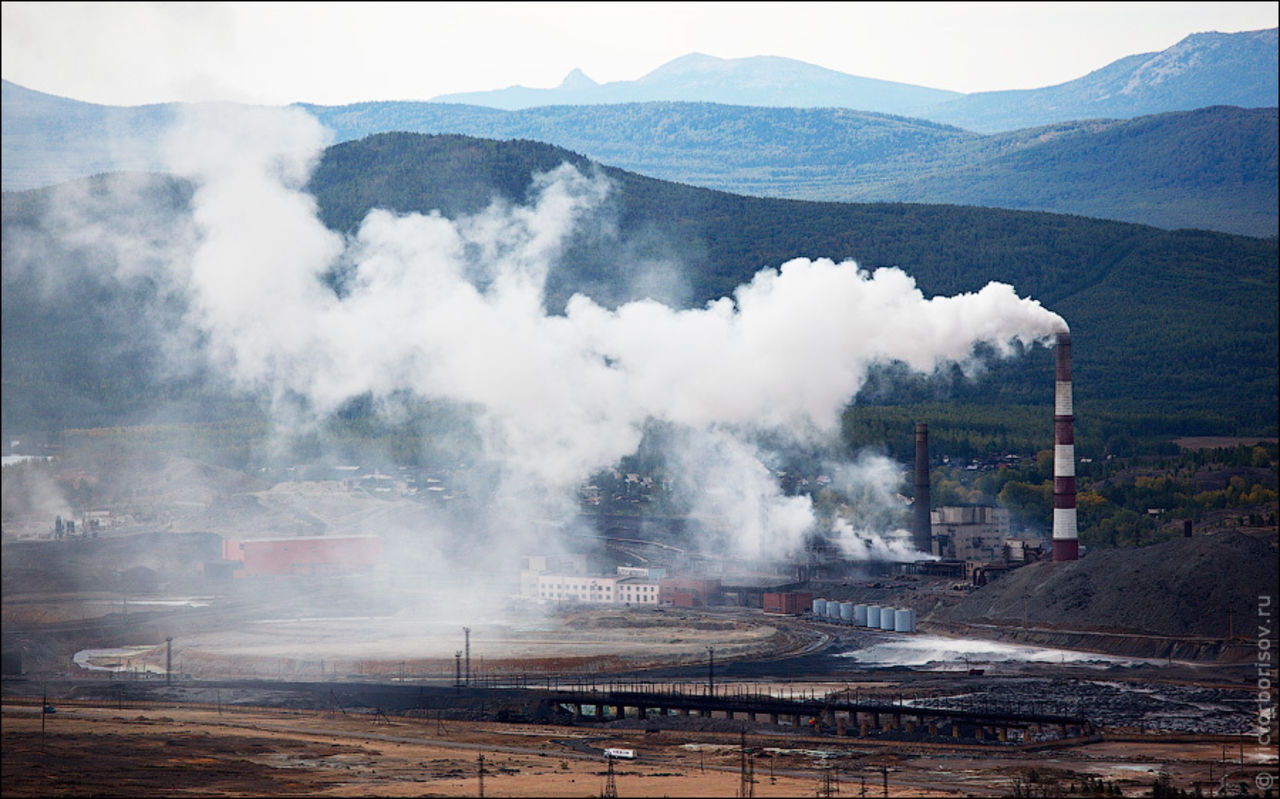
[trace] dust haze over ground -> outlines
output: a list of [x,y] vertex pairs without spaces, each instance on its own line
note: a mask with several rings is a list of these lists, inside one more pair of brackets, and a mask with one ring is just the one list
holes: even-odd
[[[371,398],[373,412],[394,419],[408,396],[454,408],[462,431],[481,449],[486,497],[467,519],[427,512],[385,515],[378,530],[397,536],[396,558],[405,582],[476,595],[485,589],[476,580],[523,553],[564,550],[581,482],[637,450],[650,423],[671,425],[667,462],[674,465],[694,511],[722,519],[722,535],[704,544],[721,555],[769,560],[795,553],[818,524],[809,498],[784,494],[768,464],[773,445],[834,442],[840,410],[857,391],[873,363],[899,362],[924,373],[952,363],[970,364],[980,343],[1005,356],[1066,328],[1061,318],[996,282],[973,294],[926,299],[901,269],[861,270],[856,263],[798,258],[759,273],[733,294],[699,308],[677,309],[646,298],[607,308],[580,294],[559,315],[545,312],[544,283],[569,234],[584,225],[611,224],[601,213],[610,189],[606,178],[565,166],[537,178],[525,206],[496,202],[480,214],[459,219],[373,210],[349,238],[324,228],[303,188],[329,133],[301,110],[193,108],[167,139],[165,156],[174,173],[194,182],[189,215],[157,231],[143,223],[80,227],[77,202],[110,205],[119,198],[88,194],[59,204],[55,234],[113,254],[113,268],[99,280],[146,281],[161,304],[139,318],[147,334],[161,333],[166,342],[162,373],[191,374],[196,361],[270,409],[269,448],[292,435],[320,433],[324,422],[359,398]],[[900,475],[890,462],[867,456],[840,468],[860,495],[859,518],[838,519],[828,531],[853,556],[882,554]],[[285,501],[280,488],[255,500]],[[649,263],[646,275],[665,271]]]

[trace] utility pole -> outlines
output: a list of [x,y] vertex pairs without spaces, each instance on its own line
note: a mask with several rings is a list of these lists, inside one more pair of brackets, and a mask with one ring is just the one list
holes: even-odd
[[482,753],[478,757],[478,796],[483,799],[484,795],[484,776],[486,771],[484,765],[484,757]]
[[463,628],[465,639],[465,648],[466,668],[465,683],[469,686],[471,673],[470,664],[470,636],[471,630],[468,626]]
[[822,781],[817,792],[820,797],[833,797],[839,793],[838,782],[834,777],[832,764],[824,764]]
[[708,679],[709,693],[713,698],[715,693],[714,682],[714,646],[708,646],[707,648],[709,653],[708,672]]
[[171,649],[172,637],[167,635],[166,639],[166,685],[171,685]]
[[461,690],[462,685],[462,667],[461,665],[462,651],[455,651],[455,689]]

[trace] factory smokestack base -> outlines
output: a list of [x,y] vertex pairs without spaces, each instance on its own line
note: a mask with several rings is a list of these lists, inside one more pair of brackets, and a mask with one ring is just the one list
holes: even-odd
[[928,438],[927,423],[915,423],[915,466],[912,541],[915,548],[926,553],[932,553],[930,508],[931,504],[930,489],[930,477],[928,457]]
[[1056,344],[1055,405],[1054,428],[1054,499],[1052,545],[1053,561],[1072,561],[1078,559],[1078,546],[1076,505],[1072,386],[1071,379],[1071,339],[1069,333],[1058,333]]

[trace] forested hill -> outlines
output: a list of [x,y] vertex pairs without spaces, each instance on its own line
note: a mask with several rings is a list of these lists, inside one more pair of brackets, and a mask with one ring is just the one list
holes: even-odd
[[[992,279],[1006,282],[1067,318],[1074,336],[1077,409],[1083,420],[1123,413],[1133,424],[1133,435],[1276,433],[1278,265],[1276,242],[1200,231],[1178,231],[1052,214],[935,205],[826,203],[744,197],[653,179],[592,163],[582,156],[542,143],[391,133],[329,147],[309,184],[328,226],[350,232],[373,206],[404,212],[440,210],[450,217],[479,210],[495,198],[523,201],[534,174],[567,162],[608,175],[615,187],[602,212],[612,224],[592,225],[574,240],[550,280],[548,306],[557,311],[571,292],[582,291],[605,303],[621,302],[647,290],[662,299],[693,307],[731,292],[761,268],[774,268],[794,257],[853,259],[866,268],[898,266],[914,277],[926,296],[976,290]],[[130,318],[97,281],[60,298],[58,309],[77,309],[63,316],[22,279],[21,253],[10,248],[19,228],[33,224],[49,190],[4,194],[4,406],[7,425],[21,408],[34,414],[72,378],[57,366],[69,350],[98,380],[82,390],[97,397],[145,392],[137,372],[110,368],[123,339],[131,341]],[[996,366],[977,382],[881,379],[859,402],[899,402],[941,398],[968,403],[1052,404],[1052,355],[1037,349],[1023,358]],[[155,195],[181,204],[181,187]],[[654,283],[653,274],[676,279]]]

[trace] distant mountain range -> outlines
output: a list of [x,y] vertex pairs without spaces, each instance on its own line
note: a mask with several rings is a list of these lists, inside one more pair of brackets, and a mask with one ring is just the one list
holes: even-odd
[[1037,89],[966,94],[849,75],[791,59],[765,56],[726,60],[696,53],[676,59],[637,80],[598,84],[576,69],[556,89],[534,89],[518,86],[498,90],[440,95],[432,101],[515,110],[551,105],[592,105],[659,101],[804,108],[841,108],[922,118],[987,134],[1092,118],[1125,118],[1218,105],[1252,108],[1276,106],[1279,89],[1277,28],[1243,33],[1197,33],[1161,52],[1132,55],[1070,82]]
[[590,105],[653,102],[705,102],[717,104],[805,108],[822,107],[847,108],[894,114],[904,114],[965,96],[961,93],[854,76],[788,58],[763,56],[728,60],[696,53],[675,59],[637,80],[599,84],[575,68],[557,88],[540,89],[515,86],[499,90],[448,94],[432,98],[432,102],[473,105],[510,110],[552,105]]
[[1280,229],[1277,147],[1280,134],[1278,110],[1219,107],[1133,119],[1071,123],[986,136],[931,122],[838,109],[767,108],[686,103],[642,103],[608,106],[554,106],[507,112],[469,106],[380,104],[308,109],[344,140],[356,140],[373,131],[399,130],[541,141],[561,146],[603,163],[658,178],[748,195],[847,202],[910,202],[973,205],[1065,213],[1175,228],[1199,228],[1255,236],[1275,236]]
[[[1246,33],[1193,35],[1161,53],[1130,56],[1074,81],[1043,89],[966,95],[851,76],[789,59],[765,57],[726,60],[695,54],[674,60],[639,80],[597,84],[575,69],[557,89],[512,89],[446,97],[502,107],[436,102],[374,102],[335,106],[300,105],[333,130],[337,143],[384,132],[452,133],[500,139],[529,139],[561,146],[603,163],[655,177],[743,194],[824,201],[941,203],[1066,213],[1174,228],[1199,228],[1268,238],[1280,234],[1278,175],[1277,28]],[[109,107],[48,95],[3,82],[1,181],[5,190],[32,189],[106,171],[162,171],[157,143],[182,104]]]
[[1220,105],[1254,108],[1275,107],[1280,88],[1278,28],[1229,34],[1203,33],[1191,35],[1162,52],[1128,56],[1078,79],[1054,86],[1031,90],[975,93],[917,112],[917,116],[981,132],[994,132],[1093,118],[1127,118]]
[[[609,305],[644,295],[689,308],[726,295],[758,271],[798,256],[856,260],[865,267],[900,266],[928,296],[974,291],[993,279],[1006,282],[1064,316],[1072,326],[1081,440],[1097,441],[1113,432],[1134,436],[1276,434],[1279,254],[1273,241],[1201,231],[1178,231],[1070,216],[941,205],[823,203],[746,197],[667,182],[592,163],[581,155],[537,142],[387,132],[327,149],[309,185],[326,226],[349,233],[372,207],[461,216],[480,210],[495,198],[524,202],[534,175],[567,162],[608,175],[614,187],[607,209],[614,223],[572,238],[548,279],[548,309],[557,313],[575,291]],[[109,250],[49,235],[39,224],[44,214],[59,211],[59,187],[3,194],[3,314],[3,417],[6,427],[36,429],[123,424],[159,418],[213,419],[236,408],[195,374],[176,379],[162,367],[161,343],[185,312],[149,281],[113,282]],[[171,177],[114,175],[91,179],[89,197],[124,197],[128,205],[98,204],[89,222],[107,230],[136,228],[138,214],[167,227],[166,215],[184,212],[192,187]],[[997,365],[978,382],[959,380],[946,390],[967,403],[1052,406],[1052,357],[1038,349],[1026,357]],[[635,272],[638,264],[670,264],[673,278],[660,297]],[[886,391],[897,402],[936,398],[937,385]],[[58,291],[50,291],[40,278],[47,262],[63,263]],[[105,190],[128,185],[119,196]]]
[[[928,121],[841,109],[776,108],[679,102],[656,102],[590,106],[548,106],[517,111],[438,103],[380,102],[331,107],[302,106],[332,129],[339,143],[386,131],[461,134],[500,139],[531,139],[561,146],[601,162],[659,178],[744,194],[815,200],[946,203],[1067,213],[1175,228],[1199,228],[1255,236],[1275,236],[1280,228],[1277,158],[1278,119],[1276,109],[1209,108],[1128,120],[1098,120],[986,135]],[[3,186],[8,190],[30,188],[112,170],[160,171],[158,140],[181,106],[170,104],[123,108],[91,105],[3,83]]]

